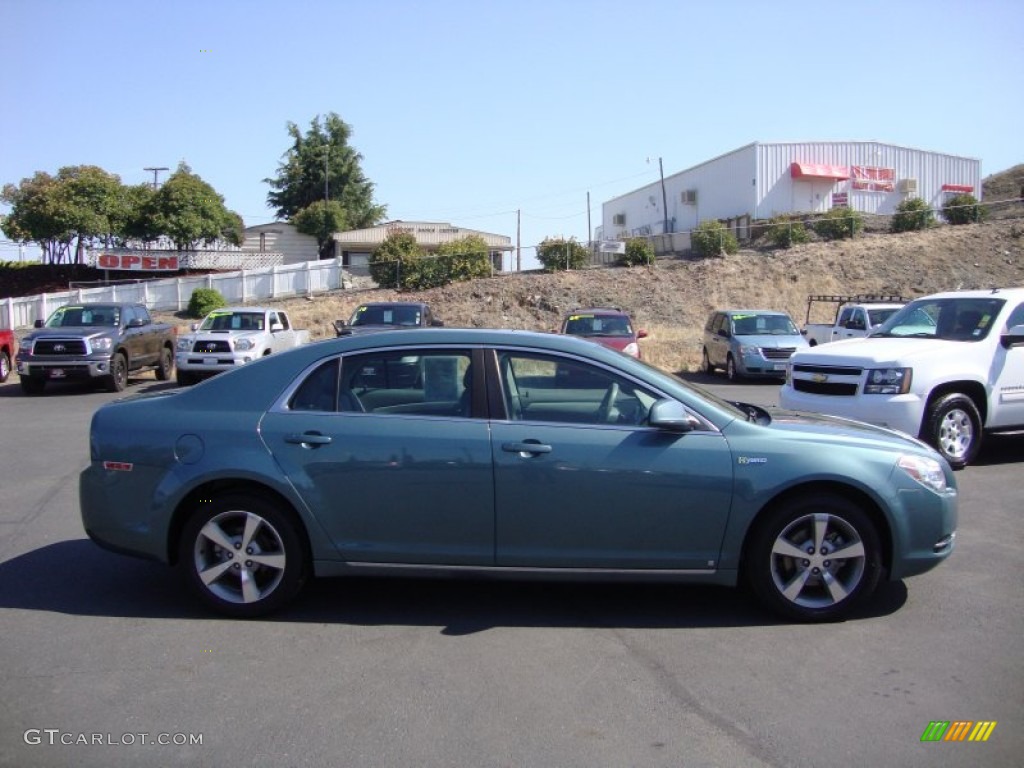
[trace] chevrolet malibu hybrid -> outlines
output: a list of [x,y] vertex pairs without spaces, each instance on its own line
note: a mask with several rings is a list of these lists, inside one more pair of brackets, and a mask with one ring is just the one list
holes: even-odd
[[492,576],[597,580],[626,578],[748,586],[766,607],[794,620],[821,621],[843,618],[884,579],[896,580],[928,571],[947,557],[955,544],[957,485],[948,463],[922,442],[890,430],[828,417],[802,416],[729,403],[635,359],[572,336],[495,330],[422,329],[340,337],[261,359],[188,389],[147,394],[107,404],[94,413],[90,435],[90,465],[79,477],[84,529],[95,542],[111,550],[177,565],[199,599],[233,618],[262,615],[290,603],[310,577],[397,573],[405,576],[455,572]]

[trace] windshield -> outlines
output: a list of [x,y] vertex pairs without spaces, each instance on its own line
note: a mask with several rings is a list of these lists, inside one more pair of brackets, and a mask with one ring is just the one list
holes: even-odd
[[118,327],[120,320],[120,308],[116,306],[103,306],[97,305],[87,306],[77,305],[63,307],[57,310],[51,315],[46,324],[49,328],[72,327]]
[[350,326],[383,325],[393,325],[414,327],[422,325],[421,312],[419,308],[414,306],[381,306],[365,305],[357,308],[350,321]]
[[628,317],[621,315],[573,314],[566,319],[565,334],[585,336],[620,337],[630,337],[634,335]]
[[779,314],[761,314],[751,313],[732,315],[733,335],[738,336],[763,335],[798,335],[799,332],[792,321],[787,315]]
[[198,330],[205,331],[231,331],[240,330],[251,331],[264,330],[264,314],[260,312],[218,312],[214,311],[205,319]]
[[991,297],[971,298],[922,299],[912,302],[895,314],[872,336],[885,337],[933,338],[958,341],[978,341],[986,338],[997,316],[1005,303],[1004,299]]

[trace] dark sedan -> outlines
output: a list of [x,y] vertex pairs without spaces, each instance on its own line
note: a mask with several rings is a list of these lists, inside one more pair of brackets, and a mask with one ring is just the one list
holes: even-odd
[[731,585],[744,579],[767,607],[796,620],[831,620],[844,616],[884,578],[899,579],[929,570],[952,552],[956,519],[956,484],[948,465],[927,445],[891,431],[827,417],[808,417],[727,403],[653,367],[587,341],[561,335],[489,330],[427,329],[352,336],[313,344],[251,363],[192,388],[138,396],[105,405],[94,414],[90,438],[91,464],[80,477],[81,514],[88,536],[107,549],[180,565],[199,598],[225,614],[246,618],[277,609],[294,598],[308,577],[361,573],[410,575],[457,572],[493,576],[595,579],[637,578]]

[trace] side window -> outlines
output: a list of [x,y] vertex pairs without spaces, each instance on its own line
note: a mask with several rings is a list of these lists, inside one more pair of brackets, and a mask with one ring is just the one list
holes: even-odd
[[848,328],[862,330],[866,328],[864,317],[863,309],[857,309],[852,312],[849,322]]
[[309,411],[332,412],[336,410],[339,360],[335,358],[322,364],[312,371],[298,388],[289,402],[289,409],[297,411]]
[[340,398],[343,410],[359,410],[369,413],[438,416],[471,416],[473,411],[471,354],[469,350],[431,350],[423,352],[410,351],[351,355],[344,358]]
[[645,424],[650,407],[657,399],[628,380],[590,364],[562,358],[514,352],[499,353],[499,370],[507,414],[511,420],[534,421],[576,424],[603,424],[640,425]]
[[1013,310],[1009,316],[1007,323],[1007,330],[1016,326],[1024,325],[1024,303],[1022,303]]
[[[140,306],[136,306],[134,309],[134,316],[141,320],[144,325],[149,325],[152,321],[152,320],[147,308]],[[131,315],[129,315],[127,319],[131,320]]]

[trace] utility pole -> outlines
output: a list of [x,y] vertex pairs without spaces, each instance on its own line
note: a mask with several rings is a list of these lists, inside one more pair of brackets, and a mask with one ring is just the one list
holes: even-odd
[[155,191],[158,187],[158,173],[161,171],[166,171],[170,169],[167,167],[145,167],[144,170],[147,171],[152,172],[154,177],[153,180],[153,188]]
[[668,235],[668,223],[667,198],[664,177],[662,158],[659,156],[659,169],[661,188],[663,200],[663,211],[664,215],[663,228],[663,235]]
[[516,252],[516,271],[521,272],[521,253],[520,249],[521,245],[520,239],[521,233],[521,209],[517,209],[517,219]]
[[592,239],[591,214],[591,209],[590,194],[588,190],[587,195],[587,211],[588,233],[588,247],[593,254]]

